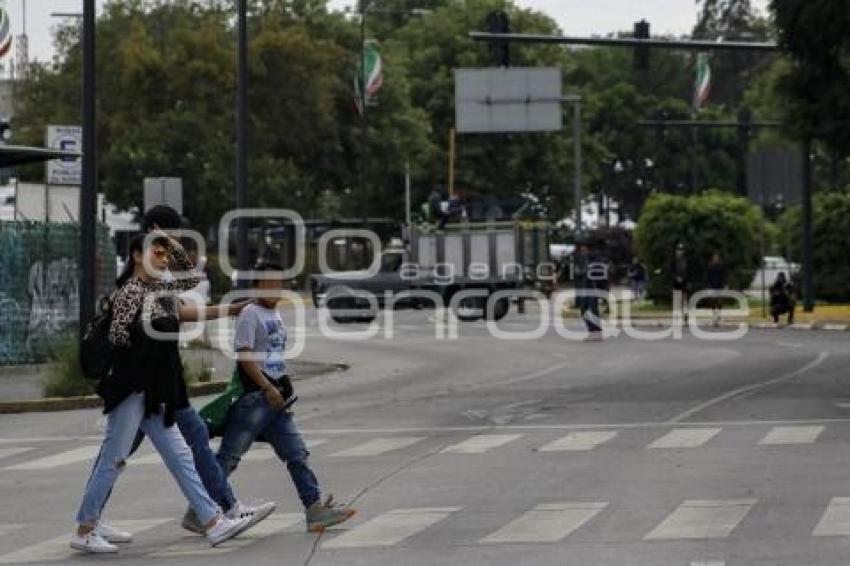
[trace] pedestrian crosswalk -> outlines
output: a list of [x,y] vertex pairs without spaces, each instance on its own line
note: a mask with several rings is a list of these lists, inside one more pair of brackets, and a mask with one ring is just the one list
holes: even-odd
[[[376,430],[371,438],[358,434],[342,434],[323,438],[311,437],[304,442],[317,458],[348,459],[379,457],[401,457],[430,452],[454,456],[498,454],[502,451],[529,451],[559,457],[558,453],[589,453],[609,446],[622,450],[656,450],[710,448],[714,446],[731,446],[735,443],[746,442],[747,448],[817,445],[827,428],[823,425],[765,427],[758,438],[739,432],[747,427],[697,426],[678,426],[670,428],[654,427],[654,436],[648,439],[646,430],[637,427],[620,429],[606,428],[595,430],[589,427],[559,435],[543,427],[534,431],[505,432],[512,427],[504,427],[496,434],[482,428],[480,434],[456,432],[448,436],[437,429],[435,436],[398,434],[391,430],[384,434]],[[95,438],[88,438],[73,446],[59,441],[49,446],[15,446],[10,443],[0,448],[0,470],[11,472],[45,472],[74,465],[89,466],[100,450]],[[269,444],[258,442],[243,456],[243,463],[267,462],[278,458]],[[162,459],[146,443],[140,452],[129,459],[129,466],[160,465]],[[213,451],[217,449],[217,442],[212,442]]]
[[592,519],[608,506],[606,502],[570,503],[553,503],[541,504],[506,525],[495,532],[481,539],[481,543],[531,543],[554,542],[562,540]]
[[734,529],[744,518],[756,502],[756,499],[737,499],[733,500],[689,500],[684,502],[671,514],[645,537],[647,540],[706,539],[727,538]]
[[[446,536],[455,538],[449,543],[466,546],[483,546],[534,544],[567,544],[580,533],[603,528],[619,513],[630,513],[628,506],[616,501],[552,501],[534,504],[527,508],[499,512],[500,526],[479,519],[495,514],[477,505],[468,509],[462,506],[403,507],[370,514],[361,508],[362,518],[356,517],[348,524],[323,534],[317,543],[322,551],[392,548],[414,544],[418,540],[434,542],[433,530],[441,529],[440,544],[446,544]],[[115,527],[132,532],[142,544],[147,558],[157,559],[219,556],[231,553],[264,540],[289,544],[293,537],[315,541],[315,536],[306,532],[303,512],[279,512],[237,538],[213,549],[200,537],[184,533],[174,518],[137,519],[111,522]],[[761,501],[755,498],[737,499],[687,499],[651,514],[630,541],[660,542],[724,540],[734,536],[749,517],[754,522],[770,515],[769,511],[757,514],[751,512],[758,506],[784,505],[774,498]],[[39,564],[62,563],[77,554],[67,546],[71,532],[66,532],[0,555],[0,564]],[[813,541],[820,537],[850,537],[850,497],[836,497],[830,500],[817,523],[800,526],[801,534],[808,534]],[[27,526],[17,525],[0,525],[0,542]],[[692,565],[714,565],[724,563],[716,560],[691,561]],[[467,526],[462,529],[450,528],[449,521]]]

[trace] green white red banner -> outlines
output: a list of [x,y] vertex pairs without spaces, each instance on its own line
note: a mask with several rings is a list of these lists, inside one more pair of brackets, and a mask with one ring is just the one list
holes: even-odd
[[367,105],[377,94],[383,84],[383,68],[382,59],[374,41],[370,41],[365,44],[363,51],[362,59],[358,65],[357,72],[355,79],[355,102],[358,112],[362,114],[363,110],[362,105],[364,101],[364,83],[365,85],[365,101]]
[[695,82],[693,104],[694,110],[699,110],[707,101],[710,93],[711,79],[711,70],[709,61],[709,57],[707,53],[700,53],[697,55],[696,68],[696,78]]

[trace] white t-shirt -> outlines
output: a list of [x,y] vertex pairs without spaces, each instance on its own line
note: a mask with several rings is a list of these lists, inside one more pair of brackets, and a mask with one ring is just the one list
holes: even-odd
[[262,360],[253,360],[260,363],[263,371],[269,377],[275,379],[282,377],[285,373],[286,366],[284,356],[287,334],[280,313],[275,309],[270,309],[256,303],[252,303],[244,308],[237,319],[234,342],[236,351],[247,349],[262,355]]

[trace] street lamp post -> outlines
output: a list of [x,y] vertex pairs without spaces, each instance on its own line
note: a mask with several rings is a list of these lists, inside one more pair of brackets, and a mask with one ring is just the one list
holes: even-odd
[[[242,210],[245,206],[245,196],[247,184],[247,115],[248,67],[247,44],[247,0],[237,0],[237,34],[238,48],[236,130],[237,151],[236,158],[236,208]],[[248,268],[248,255],[247,240],[248,234],[246,218],[240,216],[237,220],[237,265],[238,273],[243,274]],[[245,285],[240,276],[236,282],[240,288]]]

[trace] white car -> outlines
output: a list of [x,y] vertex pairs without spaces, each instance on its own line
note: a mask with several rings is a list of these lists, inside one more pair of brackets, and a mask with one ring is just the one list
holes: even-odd
[[779,273],[784,273],[789,280],[799,271],[800,267],[798,264],[788,261],[784,258],[779,256],[764,256],[762,267],[756,271],[754,278],[750,286],[751,290],[759,290],[768,289],[775,281]]

